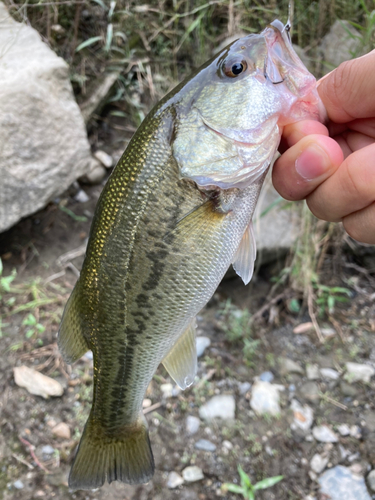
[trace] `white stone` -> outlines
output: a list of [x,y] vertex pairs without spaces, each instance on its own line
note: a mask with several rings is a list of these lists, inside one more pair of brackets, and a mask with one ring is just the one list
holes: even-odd
[[350,436],[355,438],[357,439],[361,439],[362,435],[360,426],[354,425],[350,427]]
[[198,432],[200,425],[200,419],[194,416],[188,416],[186,419],[186,431],[189,436],[196,434]]
[[188,466],[182,471],[183,479],[187,482],[195,482],[200,480],[204,478],[203,472],[201,471],[203,470],[196,466]]
[[47,399],[51,396],[61,396],[64,391],[63,386],[57,381],[35,370],[31,369],[26,366],[21,366],[13,368],[15,383],[20,387],[24,387],[31,394],[37,395]]
[[41,39],[39,33],[25,23],[18,23],[9,15],[3,3],[0,2],[0,146],[0,231],[6,230],[22,218],[39,210],[69,187],[74,181],[88,171],[93,160],[82,115],[74,97],[69,77],[69,68],[66,62],[55,54]]
[[326,379],[335,380],[339,379],[340,375],[339,372],[333,369],[329,368],[321,368],[320,371],[322,378]]
[[320,474],[326,467],[328,463],[328,458],[323,457],[319,454],[315,454],[311,460],[310,462],[310,466],[313,471],[317,474]]
[[169,473],[167,481],[167,487],[170,489],[174,489],[183,484],[184,482],[184,480],[177,472],[173,471]]
[[313,422],[314,417],[313,410],[310,406],[306,405],[301,405],[297,400],[293,399],[291,404],[291,408],[293,412],[294,418],[293,423],[295,427],[300,429],[304,432],[307,433],[311,427]]
[[315,439],[320,442],[329,443],[334,443],[338,441],[338,439],[336,435],[330,428],[325,425],[320,425],[322,426],[317,426],[313,428],[312,432]]
[[320,372],[319,365],[317,364],[309,364],[306,366],[306,370],[307,378],[310,380],[316,380],[320,379]]
[[211,420],[215,418],[220,418],[223,420],[233,420],[235,417],[235,398],[231,395],[219,395],[212,398],[205,404],[199,409],[199,413],[200,417],[206,420]]
[[319,479],[320,489],[320,493],[327,496],[331,500],[372,500],[367,490],[365,483],[364,478],[352,473],[349,468],[339,465],[328,470],[321,475]]
[[204,353],[205,349],[211,345],[211,340],[207,337],[203,336],[200,336],[196,337],[196,344],[197,356],[198,358],[202,356]]
[[340,424],[337,428],[337,429],[341,436],[345,437],[346,436],[350,435],[350,429],[348,425],[346,424]]
[[226,440],[224,440],[222,444],[223,448],[225,448],[229,450],[232,450],[233,449],[233,445],[230,441]]
[[106,169],[95,160],[94,161],[90,169],[87,173],[87,174],[82,177],[82,181],[86,183],[94,185],[99,184],[101,183],[104,178],[106,174]]
[[74,197],[75,200],[80,203],[86,203],[90,199],[89,197],[84,190],[80,189]]
[[167,399],[172,397],[173,393],[173,384],[169,383],[164,383],[166,384],[161,384],[160,388],[162,392],[164,397],[167,398]]
[[375,492],[375,470],[372,470],[368,475],[367,477],[367,481],[370,488],[372,492]]
[[279,401],[280,398],[279,393],[285,389],[282,385],[272,384],[268,382],[257,380],[252,387],[250,405],[253,410],[259,415],[268,414],[273,416],[277,416],[280,412],[280,408]]
[[102,150],[97,150],[94,154],[95,158],[100,161],[103,166],[107,168],[111,168],[113,165],[113,160],[111,156],[104,151]]
[[369,383],[371,378],[375,373],[374,368],[370,365],[347,362],[346,365],[346,369],[347,371],[344,377],[349,383],[357,382],[360,381],[365,383]]

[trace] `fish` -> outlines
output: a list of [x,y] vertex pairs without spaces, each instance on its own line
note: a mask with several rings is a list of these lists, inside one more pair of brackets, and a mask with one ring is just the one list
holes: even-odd
[[321,119],[320,102],[316,89],[316,81],[295,53],[288,34],[288,27],[276,19],[259,34],[250,34],[232,43],[198,69],[157,104],[147,116],[133,137],[101,193],[93,219],[84,262],[79,278],[66,305],[58,335],[58,344],[65,362],[73,363],[89,350],[93,353],[93,390],[92,407],[70,471],[69,486],[72,490],[97,488],[116,480],[131,484],[146,483],[152,478],[155,466],[142,404],[146,390],[160,362],[182,390],[193,384],[197,368],[195,317],[211,298],[231,263],[246,285],[252,277],[256,252],[252,218],[263,181],[279,145],[283,126],[302,119]]

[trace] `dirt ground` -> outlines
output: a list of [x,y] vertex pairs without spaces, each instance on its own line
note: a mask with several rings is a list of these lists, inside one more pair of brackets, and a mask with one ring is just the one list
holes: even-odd
[[[156,467],[154,479],[148,485],[134,486],[113,483],[93,492],[68,492],[67,477],[71,462],[90,408],[92,381],[92,360],[86,355],[71,368],[64,365],[56,348],[56,335],[61,314],[83,260],[84,245],[101,186],[83,187],[90,199],[84,203],[74,202],[75,188],[65,195],[66,206],[73,214],[62,211],[56,202],[0,236],[0,253],[4,266],[3,276],[8,276],[14,268],[18,274],[0,303],[2,324],[0,347],[0,498],[5,500],[56,499],[180,500],[226,498],[241,498],[222,490],[224,482],[238,483],[237,465],[241,465],[254,482],[272,476],[283,475],[284,479],[272,488],[257,493],[257,499],[303,499],[309,494],[319,499],[317,476],[311,473],[310,460],[317,453],[328,458],[327,468],[340,464],[353,467],[364,477],[375,464],[375,382],[347,384],[343,381],[343,372],[347,361],[366,363],[375,361],[375,254],[371,249],[356,255],[347,250],[337,258],[327,255],[324,267],[324,283],[329,287],[344,286],[350,290],[349,301],[337,303],[330,320],[326,315],[319,319],[321,326],[331,329],[321,346],[313,329],[301,334],[292,333],[295,326],[311,321],[304,305],[295,313],[289,305],[294,298],[293,291],[287,291],[271,303],[271,278],[278,275],[284,264],[272,264],[262,268],[249,286],[245,287],[238,278],[227,278],[198,318],[198,334],[210,337],[211,344],[199,359],[198,377],[194,385],[184,392],[174,391],[172,398],[162,392],[161,385],[172,381],[160,366],[147,392],[146,410]],[[273,384],[282,384],[281,411],[279,417],[257,416],[250,408],[251,388],[242,385],[269,370],[274,376]],[[334,431],[342,423],[357,427],[358,432],[344,437],[338,434],[338,443],[323,443],[293,428],[292,398],[313,408],[314,425],[328,424]],[[47,399],[32,395],[14,383],[13,367],[23,365],[35,368],[59,381],[64,388],[63,396]],[[235,420],[206,423],[202,420],[197,434],[187,435],[186,416],[199,416],[199,408],[213,396],[225,394],[235,396]],[[188,465],[196,465],[202,469],[205,478],[197,482],[186,483],[173,490],[166,487],[168,475],[172,470],[181,474]],[[242,340],[233,341],[228,328],[244,328],[247,311],[258,315],[251,328],[249,349],[245,353]],[[336,381],[319,376],[315,381],[307,380],[306,365],[315,363],[321,368],[332,368],[340,374]],[[58,438],[51,429],[60,422],[67,423],[71,436]],[[217,446],[214,452],[199,450],[193,446],[202,437]],[[285,367],[285,357],[298,362],[302,370],[298,374]],[[87,220],[75,220],[80,215]]]

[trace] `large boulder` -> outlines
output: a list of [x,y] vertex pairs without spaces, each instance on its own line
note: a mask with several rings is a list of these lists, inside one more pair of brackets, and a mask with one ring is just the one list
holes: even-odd
[[68,65],[49,48],[41,39],[38,33],[30,27],[15,21],[8,13],[3,3],[0,2],[0,196],[0,232],[10,227],[22,218],[36,211],[62,192],[75,180],[95,167],[97,161],[92,158],[83,118],[74,98],[70,82]]

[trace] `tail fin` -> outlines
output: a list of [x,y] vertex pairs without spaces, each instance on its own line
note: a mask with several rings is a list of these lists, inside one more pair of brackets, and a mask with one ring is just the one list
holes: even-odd
[[58,345],[61,353],[64,359],[68,364],[72,363],[84,355],[89,349],[87,342],[83,335],[82,323],[80,315],[79,300],[79,281],[78,281],[65,307],[58,335]]
[[85,428],[69,477],[69,487],[74,490],[81,489],[94,489],[102,486],[106,480],[110,483],[116,480],[126,483],[133,484],[147,483],[154,475],[154,461],[146,422],[143,415],[135,425],[125,427],[117,432],[115,437],[106,436],[90,416]]

